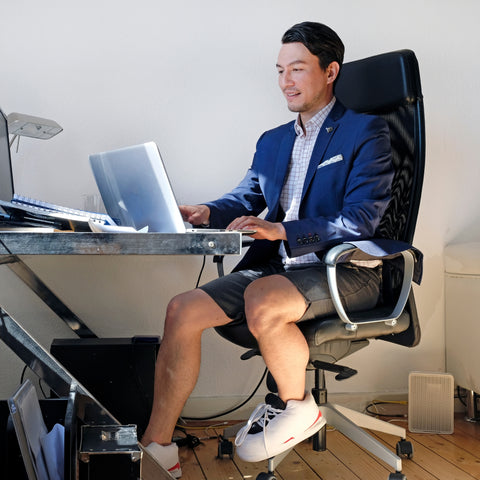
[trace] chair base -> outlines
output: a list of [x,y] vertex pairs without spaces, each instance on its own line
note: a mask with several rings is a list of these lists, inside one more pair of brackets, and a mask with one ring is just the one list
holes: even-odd
[[[406,429],[342,406],[326,402],[318,406],[329,426],[333,427],[350,439],[392,467],[396,472],[389,475],[389,479],[404,479],[402,472],[402,459],[362,429],[369,429],[397,436],[401,439],[397,447],[397,451],[411,458],[412,452],[410,443],[405,441],[406,437]],[[284,458],[290,453],[292,448],[277,456],[268,459],[268,473],[261,473],[256,480],[275,480],[274,471]],[[324,428],[313,437],[315,450],[321,451],[326,449],[326,428]]]
[[[325,369],[314,369],[315,385],[312,389],[312,393],[320,410],[328,425],[339,431],[348,438],[393,468],[395,472],[389,475],[389,480],[405,480],[406,477],[402,474],[402,458],[413,458],[413,450],[411,442],[406,440],[406,429],[396,425],[346,407],[327,402],[327,391],[325,387]],[[268,472],[262,473],[257,476],[257,480],[275,480],[274,471],[281,462],[290,452],[292,448],[278,455],[268,459]],[[396,454],[390,450],[363,429],[368,429],[396,436],[400,438],[396,446]],[[324,427],[312,437],[314,451],[326,451],[326,436],[327,428]],[[238,425],[229,434],[234,436],[242,425]],[[327,364],[322,363],[323,368]]]
[[376,418],[339,405],[331,404],[327,402],[319,407],[326,420],[328,425],[333,427],[350,439],[395,469],[396,472],[401,472],[402,468],[402,459],[362,429],[366,428],[397,436],[404,440],[406,437],[406,430],[399,426],[380,420]]

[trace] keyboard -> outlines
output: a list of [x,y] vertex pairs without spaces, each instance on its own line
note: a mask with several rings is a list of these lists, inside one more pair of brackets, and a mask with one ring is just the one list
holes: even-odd
[[88,222],[93,221],[100,224],[111,225],[115,225],[115,223],[107,214],[92,212],[66,207],[35,199],[15,194],[13,198],[10,202],[0,201],[0,207],[7,213],[12,221],[23,222],[29,225],[36,224],[45,225],[64,230],[91,231]]
[[112,221],[110,217],[106,214],[85,211],[68,207],[61,206],[35,199],[15,194],[11,202],[14,206],[20,206],[41,213],[51,213],[64,214],[68,216],[81,217],[90,219],[97,222],[111,224]]

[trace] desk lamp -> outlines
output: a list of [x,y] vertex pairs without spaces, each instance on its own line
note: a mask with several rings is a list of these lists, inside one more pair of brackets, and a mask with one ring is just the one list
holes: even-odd
[[7,116],[9,134],[14,135],[10,143],[10,148],[17,137],[23,136],[40,139],[49,139],[61,132],[63,129],[59,124],[52,120],[42,118],[13,112]]

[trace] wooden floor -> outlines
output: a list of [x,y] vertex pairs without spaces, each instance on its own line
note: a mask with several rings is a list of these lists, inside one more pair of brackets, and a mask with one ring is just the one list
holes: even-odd
[[[413,443],[414,457],[410,460],[403,460],[403,474],[410,480],[467,480],[480,479],[480,423],[471,423],[464,421],[463,416],[457,415],[455,421],[455,432],[449,435],[413,434],[407,432],[407,439]],[[387,480],[392,471],[390,467],[369,454],[337,431],[327,431],[327,452],[313,452],[310,442],[305,442],[296,447],[282,462],[275,473],[277,480]],[[222,459],[217,458],[218,446],[218,438],[211,438],[216,434],[214,429],[205,430],[198,429],[188,431],[203,442],[193,449],[185,447],[180,448],[180,458],[183,472],[182,480],[228,480],[255,479],[258,474],[267,470],[267,462],[251,463],[242,462],[235,456],[233,460],[226,456]],[[372,433],[394,451],[398,438],[385,434]],[[222,430],[215,431],[221,434]]]

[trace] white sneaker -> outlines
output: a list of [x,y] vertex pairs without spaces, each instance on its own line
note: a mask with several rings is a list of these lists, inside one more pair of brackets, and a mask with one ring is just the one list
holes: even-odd
[[167,470],[173,478],[180,478],[182,474],[181,467],[179,461],[178,450],[178,446],[174,443],[165,446],[153,442],[146,446],[145,448],[165,470]]
[[290,400],[285,404],[277,395],[267,394],[266,403],[258,405],[251,415],[246,426],[239,431],[235,440],[236,452],[241,460],[252,462],[261,461],[275,456],[291,448],[302,441],[310,437],[324,426],[326,422],[314,400],[310,392],[307,392],[303,401]]

